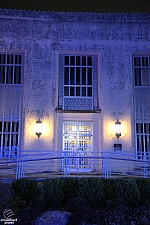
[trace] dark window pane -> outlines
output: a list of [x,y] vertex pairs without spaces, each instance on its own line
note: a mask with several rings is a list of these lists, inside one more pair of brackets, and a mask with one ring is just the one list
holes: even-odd
[[0,66],[0,83],[5,83],[5,66]]
[[86,57],[84,55],[82,58],[82,66],[86,66]]
[[138,57],[134,57],[134,66],[141,66],[141,62],[140,59],[142,58]]
[[21,84],[21,66],[15,66],[14,69],[14,84]]
[[80,87],[76,87],[76,96],[80,96]]
[[141,69],[140,68],[136,68],[134,69],[135,77],[135,86],[141,86]]
[[86,96],[86,87],[82,87],[82,96]]
[[13,66],[7,66],[6,79],[6,83],[9,84],[11,83],[12,85],[13,81]]
[[70,68],[66,67],[64,69],[64,84],[67,85],[69,84],[69,69]]
[[137,123],[136,126],[136,133],[143,133],[143,124],[141,123]]
[[88,58],[88,66],[92,66],[92,57],[90,55]]
[[74,87],[70,87],[70,96],[74,96]]
[[144,133],[148,132],[147,131],[146,127],[147,128],[146,124],[147,125],[148,124],[144,123]]
[[70,65],[75,65],[75,57],[74,56],[70,56]]
[[82,68],[82,85],[85,85],[86,83],[86,68]]
[[88,85],[92,85],[92,68],[88,68]]
[[[3,146],[7,147],[8,145],[9,147],[10,134],[3,134]],[[9,153],[9,148],[8,151]],[[6,150],[6,149],[5,148],[5,150]],[[6,153],[6,152],[5,151],[5,153]]]
[[78,65],[79,67],[80,63],[80,56],[76,56],[76,65]]
[[91,96],[92,96],[92,87],[88,87],[88,94],[86,95]]
[[143,68],[142,71],[142,86],[148,86],[150,84],[149,79],[149,69],[147,68]]
[[14,151],[18,150],[14,148],[17,146],[18,146],[18,134],[12,134],[11,137],[11,142],[12,150],[12,154],[16,154],[16,152]]
[[15,64],[21,64],[22,62],[22,55],[15,55]]
[[71,85],[75,84],[75,79],[74,72],[75,68],[73,67],[72,67],[70,69],[70,84],[73,84]]
[[148,57],[142,57],[142,66],[148,66]]
[[0,54],[0,64],[6,64],[6,54]]
[[80,68],[76,68],[76,84],[79,85],[80,83]]
[[4,122],[4,132],[10,132],[10,124],[12,123],[8,122]]
[[142,152],[143,154],[144,148],[144,137],[145,136],[141,135],[141,142]]
[[12,54],[8,54],[7,57],[7,64],[13,64],[13,58],[14,58]]
[[65,65],[69,65],[69,56],[65,56]]
[[147,153],[147,148],[148,150],[147,145],[147,136],[145,136],[145,149]]
[[0,120],[0,132],[2,132],[2,122]]
[[69,96],[69,87],[64,87],[64,96]]
[[11,144],[9,145],[14,146],[13,138],[13,134],[11,134]]
[[19,130],[19,122],[12,122],[12,132],[18,132]]

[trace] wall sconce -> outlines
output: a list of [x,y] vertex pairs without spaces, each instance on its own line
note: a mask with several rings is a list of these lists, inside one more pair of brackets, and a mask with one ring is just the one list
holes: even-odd
[[121,121],[120,123],[118,119],[116,123],[115,121],[115,135],[119,140],[119,138],[121,135],[122,126],[121,125]]
[[36,122],[36,134],[38,137],[39,138],[42,133],[42,122],[39,118]]

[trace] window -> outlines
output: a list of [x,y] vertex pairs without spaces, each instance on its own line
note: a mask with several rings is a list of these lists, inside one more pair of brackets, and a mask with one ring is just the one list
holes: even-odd
[[92,83],[93,71],[92,64],[93,66],[92,60],[93,62],[92,56],[64,56],[64,96],[69,96],[74,97],[72,96],[79,97],[91,97],[92,95]]
[[146,56],[135,56],[133,59],[134,69],[135,85],[136,86],[149,86],[150,84],[150,57]]
[[98,86],[97,65],[97,55],[65,55],[61,54],[59,60],[60,65],[59,68],[59,108],[62,108],[66,110],[93,110],[93,108],[97,109],[97,103],[96,105],[98,93]]
[[21,84],[21,78],[22,60],[22,55],[18,54],[0,54],[0,83],[3,84]]
[[136,140],[137,154],[138,158],[143,159],[149,159],[150,155],[150,123],[136,123]]
[[19,123],[18,121],[14,122],[2,121],[0,123],[0,131],[1,149],[1,155],[7,157],[15,157],[17,154],[18,146],[19,142],[18,137],[19,139]]
[[21,86],[22,76],[23,65],[22,63],[23,59],[23,55],[21,54],[9,54],[1,53],[0,56],[0,106],[1,104],[0,111],[0,157],[16,157],[18,153],[18,149],[20,144],[20,137],[21,115],[21,107],[22,103],[21,98],[21,92],[22,84]]

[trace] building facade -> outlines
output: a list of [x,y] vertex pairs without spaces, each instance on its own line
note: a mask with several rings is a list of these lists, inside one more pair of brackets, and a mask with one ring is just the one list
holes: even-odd
[[[149,99],[150,93],[150,14],[146,13],[133,14],[121,13],[86,13],[64,12],[49,12],[14,10],[0,9],[0,16],[0,155],[1,159],[13,158],[27,151],[36,152],[49,151],[58,155],[68,153],[73,156],[99,156],[104,152],[121,153],[132,153],[137,158],[148,158],[150,151],[150,103]],[[93,164],[85,160],[78,162],[72,160],[72,169],[84,168],[91,170],[95,169]],[[36,134],[36,122],[39,118],[42,123],[42,131],[39,139]],[[114,125],[121,125],[121,130],[115,131]]]

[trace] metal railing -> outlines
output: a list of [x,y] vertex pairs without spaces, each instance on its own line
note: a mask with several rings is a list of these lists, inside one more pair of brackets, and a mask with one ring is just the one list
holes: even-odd
[[91,176],[102,177],[106,179],[114,177],[142,177],[146,178],[150,177],[150,160],[146,160],[136,159],[134,154],[125,153],[103,152],[101,153],[95,152],[93,156],[73,156],[69,154],[62,154],[62,151],[45,151],[29,151],[23,152],[23,154],[13,159],[8,159],[0,158],[0,179],[3,180],[7,179],[11,180],[25,177],[39,179],[44,179],[54,177],[69,177],[73,176],[76,177],[85,176],[89,177]]

